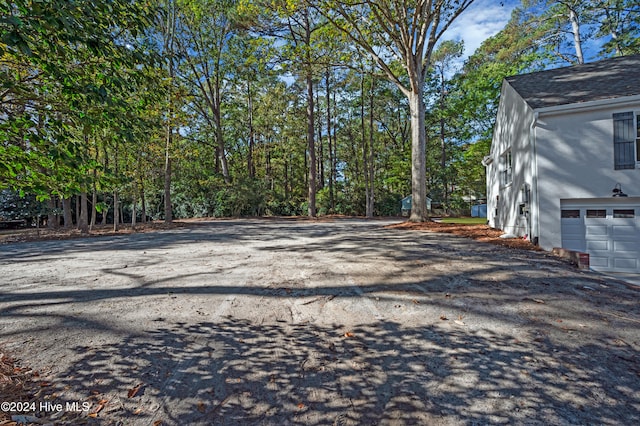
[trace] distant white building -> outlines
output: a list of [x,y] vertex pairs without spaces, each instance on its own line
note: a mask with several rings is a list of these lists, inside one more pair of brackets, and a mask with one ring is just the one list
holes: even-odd
[[483,160],[487,174],[487,214],[489,226],[520,236],[525,236],[545,249],[560,247],[589,253],[592,268],[605,271],[640,272],[640,54],[506,78],[503,83],[490,155]]

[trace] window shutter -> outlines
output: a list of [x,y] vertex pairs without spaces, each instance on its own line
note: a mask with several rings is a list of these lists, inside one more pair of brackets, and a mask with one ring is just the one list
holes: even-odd
[[627,169],[635,169],[635,154],[634,139],[633,112],[626,112],[622,113],[613,114],[614,134],[614,167],[616,170]]

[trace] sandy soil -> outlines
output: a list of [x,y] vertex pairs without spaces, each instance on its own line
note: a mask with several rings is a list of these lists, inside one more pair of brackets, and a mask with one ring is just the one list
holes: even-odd
[[35,408],[13,404],[1,419],[70,424],[178,425],[185,424],[640,424],[640,288],[574,267],[543,252],[493,245],[452,234],[423,232],[388,221],[342,220],[320,221],[256,220],[204,221],[148,233],[2,244],[0,250],[0,350],[13,358],[0,356],[0,376],[24,385],[20,392],[0,380],[0,397],[15,402],[21,397]]

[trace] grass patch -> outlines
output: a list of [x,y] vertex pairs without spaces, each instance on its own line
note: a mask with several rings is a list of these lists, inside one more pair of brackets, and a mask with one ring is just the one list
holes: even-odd
[[458,217],[460,218],[452,217],[442,218],[441,223],[454,224],[474,224],[472,225],[482,224],[482,225],[486,224],[487,220],[486,218],[476,217]]

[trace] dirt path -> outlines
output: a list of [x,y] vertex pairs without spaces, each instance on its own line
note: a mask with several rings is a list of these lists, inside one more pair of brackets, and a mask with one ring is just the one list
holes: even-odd
[[208,221],[193,226],[154,233],[3,245],[0,249],[0,344],[38,373],[39,392],[34,398],[36,410],[20,413],[62,423],[149,425],[211,424],[640,424],[640,289],[581,270],[542,253],[509,249],[454,236],[382,227],[388,222],[356,220],[325,222],[279,220]]

